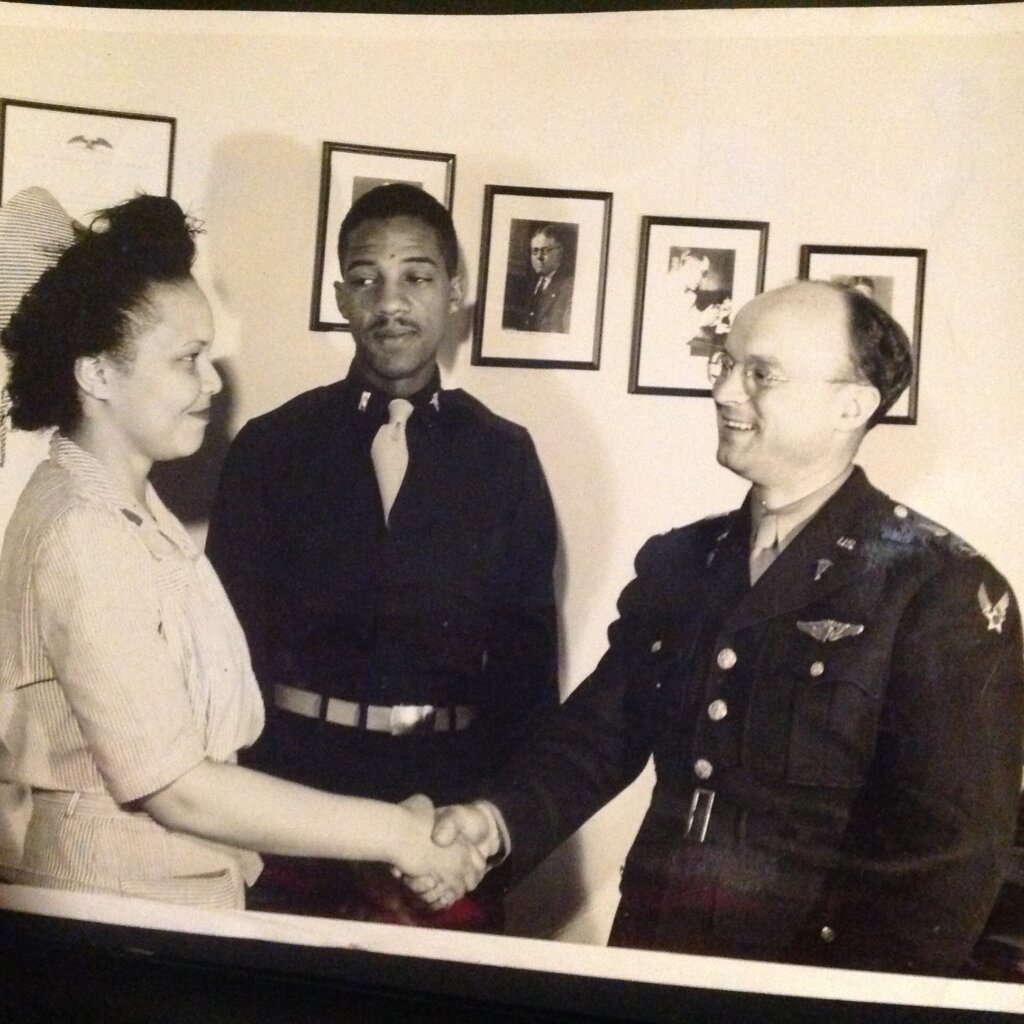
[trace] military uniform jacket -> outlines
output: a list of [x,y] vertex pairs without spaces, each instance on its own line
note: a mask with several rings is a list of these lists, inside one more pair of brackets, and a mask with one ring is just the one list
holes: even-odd
[[962,541],[873,488],[858,468],[753,586],[749,586],[749,501],[739,510],[650,539],[636,559],[636,577],[622,593],[607,653],[506,776],[488,790],[510,829],[512,876],[529,868],[637,775],[653,752],[657,778],[650,807],[624,866],[611,943],[676,951],[900,971],[950,973],[964,961],[995,899],[1011,844],[1019,783],[1023,689],[1020,612],[1004,578]]
[[[419,790],[444,800],[497,764],[538,706],[557,704],[556,635],[552,576],[557,535],[551,499],[532,441],[525,429],[498,417],[462,390],[441,391],[437,381],[418,395],[406,429],[410,464],[386,526],[369,450],[373,437],[387,418],[387,398],[353,375],[340,382],[308,392],[245,425],[229,449],[211,521],[207,549],[240,616],[270,713],[266,730],[247,762],[278,775],[333,790],[394,799]],[[370,705],[470,706],[478,715],[469,729],[398,737],[309,719],[272,707],[275,683]]]

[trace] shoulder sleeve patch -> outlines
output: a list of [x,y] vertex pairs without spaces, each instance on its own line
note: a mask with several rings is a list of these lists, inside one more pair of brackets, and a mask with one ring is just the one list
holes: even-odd
[[1001,634],[1009,610],[1011,597],[1008,589],[995,602],[991,598],[983,581],[978,588],[978,601],[982,614],[987,622],[987,629]]

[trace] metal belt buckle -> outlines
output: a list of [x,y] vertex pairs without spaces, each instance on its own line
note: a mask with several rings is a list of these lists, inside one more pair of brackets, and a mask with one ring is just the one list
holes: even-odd
[[691,800],[685,835],[686,839],[696,842],[705,842],[711,812],[715,797],[715,791],[699,787],[694,790]]
[[397,735],[425,731],[433,731],[433,716],[436,709],[432,706],[395,705],[390,708],[390,735]]

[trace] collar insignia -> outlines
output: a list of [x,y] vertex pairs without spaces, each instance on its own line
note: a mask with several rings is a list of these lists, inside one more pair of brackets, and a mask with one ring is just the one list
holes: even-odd
[[439,412],[439,392],[435,391],[432,396],[430,400],[430,405],[434,408],[435,412]]
[[1009,591],[1005,592],[1001,598],[994,604],[991,602],[984,583],[979,586],[978,599],[981,610],[988,623],[988,631],[995,631],[1000,634],[1008,612],[1010,599]]
[[861,634],[865,627],[861,624],[844,623],[836,620],[827,619],[814,621],[798,621],[796,625],[798,630],[822,642],[832,642]]
[[847,551],[852,551],[855,549],[857,542],[853,537],[843,536],[837,540],[837,546]]
[[358,412],[365,412],[368,406],[371,396],[371,392],[366,390],[361,393],[358,405]]
[[819,581],[822,577],[834,564],[829,558],[822,558],[817,561],[814,579],[815,582]]

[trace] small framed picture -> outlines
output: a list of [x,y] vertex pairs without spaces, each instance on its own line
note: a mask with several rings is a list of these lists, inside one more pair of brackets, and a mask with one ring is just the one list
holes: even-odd
[[171,192],[176,121],[169,117],[55,105],[0,98],[0,205],[27,187],[38,186],[47,189],[73,218],[87,222],[90,214],[142,193],[169,197]]
[[641,220],[640,244],[629,385],[629,393],[695,396],[711,396],[706,363],[711,350],[722,346],[730,330],[733,312],[763,290],[769,224],[765,222],[697,219],[645,216]]
[[319,208],[310,321],[310,329],[318,331],[344,331],[350,329],[337,307],[334,284],[342,279],[337,252],[338,233],[342,221],[355,200],[374,187],[384,184],[402,182],[422,188],[450,210],[452,209],[456,157],[452,154],[414,151],[330,142],[323,142]]
[[472,358],[475,365],[592,369],[599,369],[601,336],[612,201],[611,193],[487,185],[485,191],[481,256]]
[[887,248],[806,244],[801,246],[799,272],[800,278],[830,281],[860,290],[880,304],[905,330],[911,343],[914,366],[914,376],[908,388],[881,422],[896,424],[917,424],[917,415],[926,250],[910,248]]

